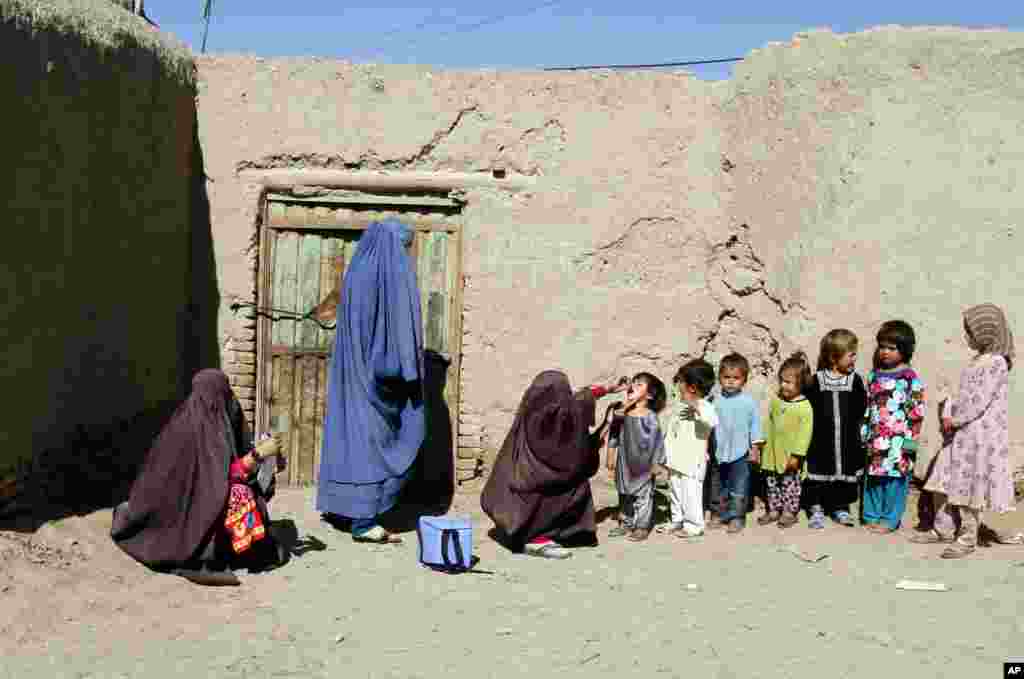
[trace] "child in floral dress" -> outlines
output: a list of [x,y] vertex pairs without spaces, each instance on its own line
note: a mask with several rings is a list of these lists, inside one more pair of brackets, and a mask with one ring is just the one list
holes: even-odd
[[942,554],[942,558],[961,558],[973,552],[976,546],[983,511],[1007,512],[1015,509],[1014,493],[1010,458],[1008,424],[1008,380],[1014,355],[1013,338],[1004,313],[998,306],[983,303],[964,311],[964,330],[968,346],[978,353],[961,373],[959,393],[945,402],[942,421],[943,431],[952,441],[939,452],[925,489],[932,492],[935,505],[935,523],[933,531],[916,535],[910,539],[918,543],[952,543]]
[[918,375],[909,365],[917,342],[912,327],[903,320],[884,322],[876,335],[878,345],[874,358],[874,369],[869,372],[867,383],[868,405],[861,434],[868,454],[863,501],[863,521],[869,531],[889,534],[898,528],[905,510],[910,481],[916,457],[925,407],[924,387]]

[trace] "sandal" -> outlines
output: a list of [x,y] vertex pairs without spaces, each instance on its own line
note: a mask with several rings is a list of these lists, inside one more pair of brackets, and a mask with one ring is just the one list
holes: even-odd
[[932,530],[926,532],[916,533],[910,536],[908,539],[911,543],[918,544],[949,544],[954,541],[950,538],[946,538],[941,536]]
[[524,550],[527,555],[544,558],[555,559],[566,559],[572,556],[571,551],[561,546],[554,542],[548,542],[543,544],[527,543]]
[[172,573],[189,581],[197,585],[210,586],[239,586],[241,583],[231,570],[211,570],[205,567],[198,570],[192,569],[175,569]]
[[361,534],[353,534],[352,538],[355,542],[379,544],[402,544],[402,538],[387,531],[382,527],[378,525]]
[[975,547],[957,542],[945,549],[940,556],[944,559],[954,559],[966,557],[975,551]]
[[855,527],[856,522],[848,511],[838,511],[833,516],[833,520],[841,525],[849,527]]
[[1004,545],[1020,545],[1024,544],[1024,533],[1017,533],[1014,535],[1004,535],[997,532],[994,539],[997,544]]
[[627,539],[634,542],[640,542],[648,539],[650,534],[650,530],[646,529],[636,529],[626,537]]

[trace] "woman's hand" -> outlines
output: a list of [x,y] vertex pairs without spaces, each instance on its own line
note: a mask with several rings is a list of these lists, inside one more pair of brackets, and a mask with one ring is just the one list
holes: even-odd
[[799,471],[801,467],[801,458],[792,454],[788,459],[786,467],[786,473],[795,473]]
[[609,393],[620,393],[628,389],[628,381],[620,381],[622,380],[609,383],[606,388]]

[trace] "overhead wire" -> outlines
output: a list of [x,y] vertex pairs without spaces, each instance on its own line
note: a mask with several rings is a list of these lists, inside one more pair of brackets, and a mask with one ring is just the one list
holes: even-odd
[[[661,68],[732,63],[742,61],[744,57],[731,57],[654,63],[586,65],[543,67],[543,71],[619,70]],[[489,16],[474,22],[457,26],[451,30],[440,33],[432,37],[443,37],[455,34],[469,32],[500,23],[511,18],[518,18],[530,15],[542,10],[564,4],[570,0],[548,0],[523,9]],[[396,35],[419,32],[428,28],[436,23],[429,17],[406,29],[395,29],[387,32],[382,36],[386,39]],[[419,44],[415,40],[405,46],[410,47]]]
[[703,59],[699,60],[665,62],[644,64],[619,64],[597,65],[568,66],[548,67],[544,68],[545,71],[568,71],[587,70],[610,69],[640,69],[684,66],[729,63],[743,61],[744,57],[733,57],[731,58]]
[[[545,9],[549,9],[564,4],[570,0],[545,0],[547,1],[518,10],[488,16],[473,22],[456,26],[450,30],[431,36],[435,38],[470,32],[482,28],[500,23],[509,19],[528,16]],[[405,29],[393,29],[384,33],[381,37],[386,40],[401,35],[420,32],[434,26],[438,22],[432,21],[432,17],[428,17]],[[406,45],[406,47],[416,46],[420,41],[414,40]]]

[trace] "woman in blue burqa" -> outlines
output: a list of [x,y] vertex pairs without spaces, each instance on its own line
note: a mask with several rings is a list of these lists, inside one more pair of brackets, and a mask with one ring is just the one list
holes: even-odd
[[424,370],[420,296],[412,261],[407,250],[413,239],[413,230],[395,219],[374,223],[366,230],[344,275],[337,320],[335,343],[330,368],[317,501],[317,508],[328,519],[349,518],[354,541],[397,544],[401,539],[381,527],[378,517],[394,505],[409,476],[425,435],[423,379]]

